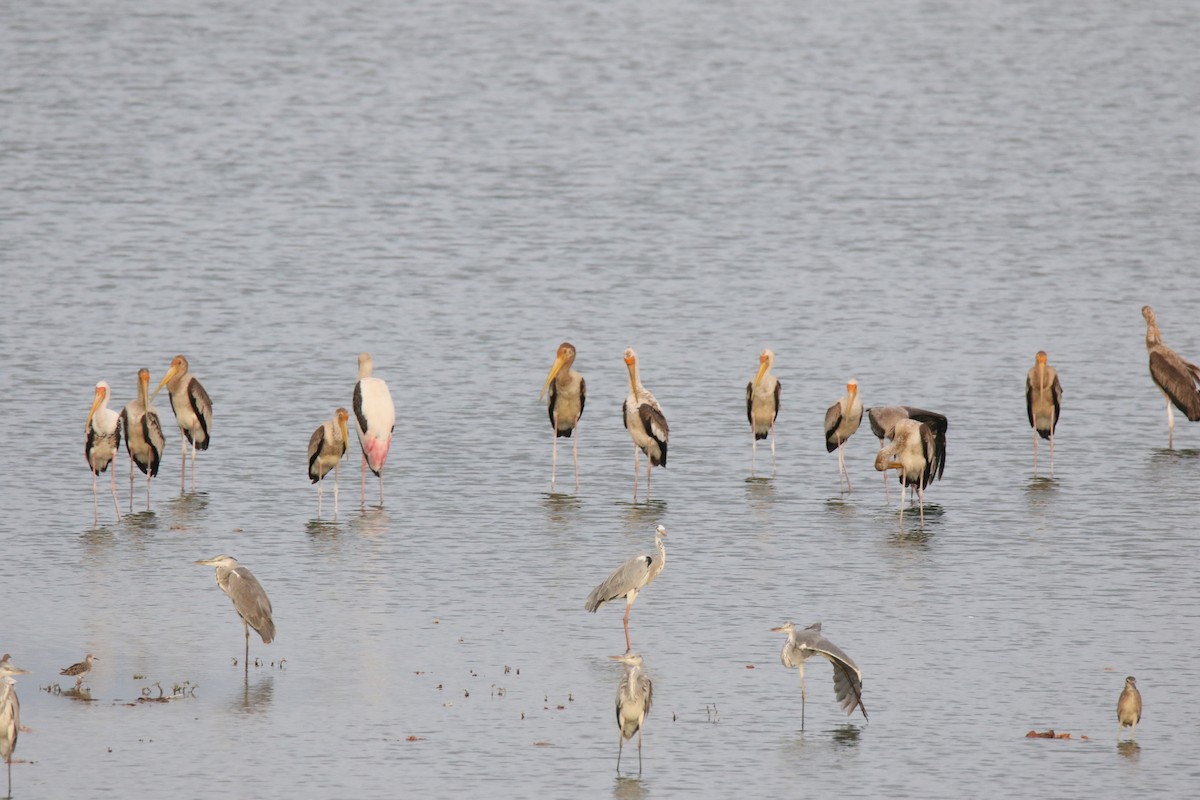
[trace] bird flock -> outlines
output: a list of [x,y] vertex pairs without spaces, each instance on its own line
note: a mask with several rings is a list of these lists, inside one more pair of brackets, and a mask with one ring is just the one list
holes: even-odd
[[[150,484],[159,471],[165,439],[153,400],[165,386],[181,437],[181,493],[186,485],[189,443],[191,447],[191,487],[196,488],[195,455],[210,446],[213,403],[183,354],[176,356],[152,395],[148,368],[138,370],[136,396],[118,413],[108,408],[112,389],[106,381],[98,381],[85,425],[85,455],[93,480],[94,520],[99,518],[99,476],[114,463],[123,437],[130,462],[129,510],[133,511],[134,465],[146,476],[146,509],[150,510]],[[864,410],[880,446],[874,462],[888,493],[886,472],[895,469],[901,489],[900,514],[904,513],[906,489],[912,489],[923,520],[924,492],[945,470],[948,419],[940,413],[906,405],[864,408],[856,380],[849,379],[844,394],[826,411],[824,429],[827,453],[838,452],[839,490],[853,491],[843,456],[846,443],[859,428]],[[614,703],[619,732],[618,771],[624,742],[637,734],[640,776],[642,727],[653,702],[653,686],[641,656],[633,651],[629,628],[630,610],[638,595],[660,575],[666,563],[665,526],[656,526],[655,553],[635,555],[620,565],[586,597],[585,610],[595,612],[607,602],[625,598],[625,654],[609,657],[624,667]],[[364,352],[358,356],[358,378],[352,394],[352,407],[362,454],[361,504],[365,507],[367,469],[379,479],[380,505],[384,500],[382,475],[395,426],[395,407],[386,383],[373,375],[373,358]],[[801,684],[801,731],[804,727],[806,696],[803,663],[816,654],[832,663],[835,697],[848,716],[858,709],[866,720],[861,668],[822,634],[819,621],[802,629],[789,621],[771,631],[787,634],[780,656],[784,668],[798,668]],[[622,408],[623,423],[634,445],[634,501],[639,494],[640,454],[647,457],[645,496],[649,501],[652,467],[666,468],[670,430],[661,404],[642,383],[637,352],[628,347],[623,354],[631,388]],[[1150,376],[1164,396],[1168,425],[1168,446],[1173,448],[1174,408],[1193,421],[1200,421],[1200,368],[1165,345],[1152,307],[1143,306]],[[553,436],[551,491],[556,489],[558,438],[571,438],[575,486],[579,490],[578,432],[586,401],[586,381],[574,368],[576,347],[563,341],[542,388]],[[247,669],[251,627],[268,645],[276,636],[270,600],[253,572],[225,554],[193,563],[214,567],[217,586],[230,598],[244,625]],[[1048,440],[1050,469],[1053,474],[1054,436],[1061,412],[1062,385],[1044,350],[1038,352],[1026,378],[1027,415],[1034,434],[1034,474],[1038,466],[1038,439]],[[756,473],[757,442],[769,438],[774,472],[776,447],[775,425],[781,406],[782,383],[772,374],[776,354],[763,348],[755,377],[746,385],[746,413],[752,436],[751,475]],[[338,466],[347,453],[349,410],[342,406],[309,437],[307,475],[318,491],[318,517],[322,510],[324,477],[334,471],[334,514],[338,514]],[[11,764],[21,726],[15,677],[29,672],[12,664],[7,653],[0,660],[0,753],[8,767],[8,792],[11,796]],[[1117,704],[1118,736],[1128,727],[1132,736],[1141,717],[1142,701],[1134,676],[1128,676]],[[62,675],[77,678],[76,690],[98,658],[89,652],[83,661],[61,670]],[[114,471],[110,475],[110,489],[118,519],[122,515]]]

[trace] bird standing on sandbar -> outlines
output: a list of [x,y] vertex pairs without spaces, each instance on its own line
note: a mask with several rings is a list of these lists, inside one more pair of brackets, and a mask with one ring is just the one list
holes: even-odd
[[1131,730],[1131,738],[1135,737],[1136,727],[1142,714],[1142,701],[1140,693],[1136,685],[1136,679],[1132,676],[1128,676],[1125,680],[1125,686],[1119,698],[1117,708],[1117,715],[1119,723],[1118,734],[1118,739],[1120,739],[1123,729],[1128,726]]
[[642,656],[632,653],[627,653],[619,656],[610,656],[611,660],[618,661],[624,665],[624,673],[616,694],[616,716],[619,729],[619,749],[617,767],[618,774],[624,741],[638,734],[639,778],[642,770],[641,751],[641,731],[646,716],[652,706],[653,686],[651,679],[644,673]]
[[183,436],[181,443],[181,494],[184,493],[187,468],[187,444],[192,443],[191,466],[191,489],[195,492],[195,450],[207,450],[209,446],[212,417],[212,402],[207,392],[195,376],[190,372],[187,358],[182,354],[176,356],[150,399],[152,401],[163,387],[167,387],[172,408],[179,428]]
[[665,564],[666,552],[662,540],[667,534],[665,527],[660,524],[656,527],[655,542],[657,554],[644,554],[632,557],[618,567],[602,582],[592,590],[585,602],[585,610],[595,613],[604,603],[622,597],[626,598],[626,608],[624,618],[624,629],[628,652],[632,649],[629,634],[629,616],[631,607],[639,592],[651,583],[661,572]]
[[[108,408],[110,388],[106,381],[99,381],[95,387],[94,401],[85,423],[85,456],[93,476],[94,516],[94,524],[98,524],[98,475],[109,468],[120,447],[121,434],[119,414]],[[110,474],[111,488],[117,519],[121,519],[121,514],[115,484],[115,467]]]
[[1054,432],[1059,419],[1062,391],[1056,370],[1047,364],[1047,355],[1043,350],[1036,353],[1035,366],[1028,371],[1026,385],[1027,412],[1030,424],[1035,430],[1034,443],[1034,474],[1037,474],[1038,448],[1038,438],[1048,439],[1050,448],[1050,469],[1053,476]]
[[775,356],[772,350],[764,348],[759,355],[760,367],[754,380],[746,385],[746,406],[748,420],[752,430],[752,476],[754,475],[757,444],[757,440],[771,438],[772,470],[773,475],[775,470],[775,423],[780,407],[781,384],[771,372]]
[[1152,379],[1164,395],[1169,427],[1169,448],[1173,448],[1174,417],[1172,404],[1185,414],[1189,421],[1200,421],[1200,367],[1187,361],[1163,343],[1161,333],[1157,325],[1155,313],[1147,304],[1141,310],[1147,324],[1146,345],[1149,356],[1149,368]]
[[249,629],[253,628],[260,636],[264,644],[270,644],[275,636],[275,628],[271,603],[265,591],[253,573],[231,556],[222,554],[207,560],[196,560],[195,564],[215,567],[215,579],[218,586],[231,600],[244,625],[246,649],[245,656],[248,670]]
[[[549,387],[548,412],[553,435],[551,493],[555,487],[557,456],[557,437],[571,437],[576,433],[586,400],[586,384],[581,374],[572,368],[576,355],[576,348],[569,342],[563,342],[557,350],[556,357],[538,399],[540,399]],[[573,438],[573,455],[576,492],[579,490],[578,435]]]
[[637,355],[631,347],[624,350],[624,360],[629,372],[631,390],[623,406],[623,422],[635,445],[635,467],[634,502],[637,500],[639,461],[638,451],[645,453],[648,459],[647,474],[646,499],[650,499],[650,475],[652,466],[666,467],[669,432],[668,425],[661,407],[656,399],[641,383]]
[[837,450],[839,470],[839,490],[841,478],[845,478],[847,492],[851,492],[851,484],[844,460],[843,447],[846,441],[860,426],[862,414],[862,403],[858,393],[858,385],[856,379],[850,379],[847,383],[847,393],[826,410],[824,427],[827,453]]
[[802,686],[802,709],[801,730],[804,731],[805,698],[804,662],[814,655],[822,655],[833,664],[833,678],[836,699],[849,717],[856,708],[861,709],[864,719],[868,718],[862,699],[862,673],[855,663],[838,647],[821,635],[821,623],[815,623],[802,630],[797,630],[794,624],[790,621],[779,627],[773,628],[771,632],[785,632],[788,637],[781,651],[781,662],[787,668],[798,668]]
[[356,428],[362,452],[362,476],[360,502],[365,511],[365,477],[368,466],[379,479],[380,507],[383,506],[382,470],[387,458],[395,425],[395,407],[387,384],[381,379],[372,377],[373,361],[369,353],[363,352],[358,357],[358,379],[354,388],[352,405],[356,420]]
[[347,452],[348,428],[348,411],[344,408],[338,408],[333,418],[325,422],[315,430],[310,439],[308,447],[308,475],[312,483],[318,484],[318,519],[321,513],[323,494],[323,479],[331,469],[335,472],[334,496],[335,502],[335,517],[338,511],[338,475],[341,460]]
[[73,664],[61,670],[59,674],[62,675],[76,678],[76,682],[75,689],[79,689],[85,676],[91,671],[94,660],[99,660],[90,653],[85,656],[84,661]]

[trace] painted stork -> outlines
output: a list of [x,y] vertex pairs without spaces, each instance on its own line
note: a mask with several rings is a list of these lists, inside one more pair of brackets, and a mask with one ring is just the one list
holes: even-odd
[[147,477],[147,511],[150,511],[150,482],[158,473],[165,442],[158,414],[150,404],[149,389],[150,374],[148,369],[142,368],[138,373],[138,397],[125,406],[120,415],[121,426],[130,460],[130,512],[133,506],[133,468],[135,464]]
[[208,394],[195,376],[190,372],[187,358],[183,355],[177,355],[151,397],[151,402],[163,387],[167,387],[172,408],[179,428],[183,436],[181,440],[181,495],[184,491],[187,462],[187,444],[192,443],[192,491],[195,491],[195,450],[207,450],[209,446],[212,415],[212,403]]
[[1062,390],[1056,370],[1047,364],[1047,354],[1043,351],[1038,351],[1035,366],[1028,371],[1026,385],[1027,412],[1031,427],[1035,430],[1034,440],[1034,474],[1037,474],[1038,448],[1038,438],[1048,439],[1050,448],[1050,468],[1053,475],[1054,431],[1059,420]]
[[851,484],[844,462],[843,445],[858,428],[861,422],[862,412],[862,403],[858,393],[858,387],[856,379],[850,379],[847,383],[847,393],[834,404],[828,408],[825,417],[825,433],[827,453],[837,450],[839,470],[839,489],[841,477],[845,477],[847,493],[851,491]]
[[892,440],[891,444],[881,449],[876,457],[875,466],[877,470],[897,469],[902,490],[900,512],[902,521],[904,508],[904,491],[906,487],[915,487],[919,499],[921,520],[923,524],[923,491],[936,477],[940,477],[942,466],[938,459],[938,446],[930,426],[914,419],[900,419],[886,435]]
[[635,469],[634,502],[637,498],[639,463],[638,451],[645,453],[648,457],[646,499],[650,498],[650,478],[651,466],[666,467],[669,432],[669,428],[661,407],[655,398],[641,383],[636,352],[631,348],[624,350],[624,360],[629,372],[631,389],[623,407],[623,422],[635,445]]
[[1142,307],[1142,313],[1147,323],[1146,344],[1149,356],[1149,366],[1151,377],[1165,397],[1169,431],[1169,448],[1173,448],[1174,417],[1172,404],[1185,414],[1189,421],[1200,421],[1200,367],[1185,360],[1170,348],[1163,344],[1161,333],[1157,325],[1155,313],[1149,305]]
[[382,470],[388,455],[395,423],[395,407],[386,383],[381,379],[372,377],[373,361],[371,356],[365,352],[358,355],[358,377],[353,394],[353,408],[356,419],[358,437],[362,450],[361,506],[365,509],[365,476],[368,466],[379,479],[380,506],[383,506]]
[[[581,374],[572,368],[576,355],[576,348],[569,342],[564,342],[559,346],[554,362],[539,396],[541,400],[549,387],[548,412],[553,434],[553,445],[551,491],[554,492],[557,460],[557,437],[571,438],[579,424],[586,400],[586,383]],[[575,435],[573,443],[573,455],[576,492],[579,488],[578,439]]]
[[[85,456],[93,476],[94,524],[98,524],[98,475],[108,469],[119,449],[121,440],[120,419],[118,413],[108,408],[110,389],[108,382],[100,381],[95,386],[94,400],[85,423]],[[115,483],[115,467],[110,474],[111,489],[118,521],[121,516]]]
[[335,500],[335,517],[338,511],[338,474],[341,460],[347,451],[348,431],[348,411],[344,408],[338,408],[333,418],[325,422],[313,432],[308,445],[308,475],[312,483],[318,484],[318,519],[321,513],[323,494],[323,479],[331,469],[335,472],[334,496]]
[[746,403],[747,417],[752,430],[753,439],[752,450],[752,476],[755,471],[755,459],[758,440],[771,436],[772,469],[773,475],[775,470],[775,442],[774,427],[780,406],[781,384],[771,372],[774,362],[775,354],[769,349],[763,349],[759,355],[760,367],[754,380],[746,385]]
[[[948,420],[944,415],[916,407],[904,406],[884,406],[866,409],[869,424],[874,434],[879,440],[880,450],[885,446],[885,441],[890,439],[890,432],[897,422],[903,419],[912,419],[928,425],[934,436],[938,472],[935,478],[940,478],[945,465],[946,451],[946,434],[948,427]],[[890,493],[885,470],[883,480],[887,497],[890,503]]]

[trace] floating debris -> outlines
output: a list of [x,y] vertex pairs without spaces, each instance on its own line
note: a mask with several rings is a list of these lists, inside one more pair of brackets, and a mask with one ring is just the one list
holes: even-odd
[[1043,732],[1039,732],[1035,730],[1030,730],[1025,736],[1025,738],[1062,739],[1071,739],[1071,734],[1068,732],[1057,733],[1052,729]]
[[553,746],[551,742],[545,741],[538,741],[534,743],[534,746],[539,747],[549,747]]
[[421,737],[414,735],[410,735],[404,740],[410,742],[422,741],[426,740],[426,737]]

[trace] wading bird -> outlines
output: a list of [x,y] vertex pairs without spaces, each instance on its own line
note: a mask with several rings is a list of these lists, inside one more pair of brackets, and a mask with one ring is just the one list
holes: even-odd
[[781,651],[781,662],[787,668],[798,668],[802,686],[802,711],[801,730],[804,730],[805,698],[804,661],[815,655],[822,655],[833,664],[833,678],[836,699],[849,717],[857,707],[867,720],[867,713],[862,701],[862,673],[855,663],[838,647],[821,635],[821,623],[815,623],[802,630],[797,630],[794,624],[790,621],[779,627],[773,628],[771,632],[785,632],[788,638]]
[[187,444],[191,442],[192,491],[195,491],[195,450],[207,450],[209,446],[212,415],[212,402],[204,388],[190,371],[188,361],[184,355],[177,355],[150,399],[154,399],[162,388],[166,386],[178,426],[183,436],[181,443],[181,495],[184,491],[184,480],[187,469]]
[[875,469],[881,471],[897,468],[902,489],[900,508],[900,515],[903,520],[905,487],[915,487],[920,505],[920,516],[923,524],[923,491],[935,478],[941,476],[941,464],[938,460],[938,445],[929,425],[910,419],[900,419],[886,435],[892,440],[891,444],[881,449],[875,459]]
[[619,656],[609,656],[612,660],[620,662],[624,665],[624,673],[616,694],[616,717],[619,730],[619,749],[617,767],[618,774],[624,741],[638,734],[639,778],[642,770],[641,753],[641,730],[646,716],[652,706],[653,684],[643,670],[643,659],[639,654],[627,653]]
[[[559,346],[555,359],[538,399],[540,399],[549,387],[548,412],[553,435],[551,492],[555,490],[557,454],[557,437],[571,438],[577,427],[584,409],[586,397],[586,384],[581,374],[572,368],[576,355],[576,348],[569,342],[564,342]],[[579,488],[578,440],[576,435],[572,444],[576,492]]]
[[648,459],[646,496],[647,502],[650,497],[650,475],[652,466],[666,467],[669,431],[667,422],[661,407],[655,398],[641,383],[636,352],[631,347],[624,350],[624,360],[629,372],[631,389],[623,407],[623,422],[635,445],[635,467],[634,502],[637,498],[639,463],[638,451],[645,453]]
[[1030,424],[1035,430],[1034,443],[1034,475],[1037,471],[1038,451],[1038,438],[1048,439],[1050,448],[1050,468],[1053,475],[1054,432],[1059,419],[1062,389],[1055,369],[1047,364],[1047,354],[1043,351],[1038,351],[1035,366],[1028,371],[1026,385],[1027,412]]
[[[94,400],[85,423],[85,456],[93,476],[94,516],[94,524],[98,524],[98,492],[97,479],[99,474],[108,469],[120,447],[121,433],[118,413],[108,408],[108,403],[110,396],[110,387],[104,380],[96,383]],[[115,484],[115,467],[110,474],[111,490],[118,521],[121,517]]]
[[372,377],[373,361],[371,356],[365,352],[358,355],[358,379],[355,385],[352,405],[356,419],[357,432],[362,452],[362,476],[360,502],[365,510],[365,476],[368,466],[379,479],[380,506],[383,507],[382,471],[388,455],[395,423],[395,407],[386,383],[381,379]]
[[260,636],[264,644],[271,643],[275,635],[271,603],[265,591],[255,576],[248,568],[239,565],[235,558],[224,554],[205,560],[197,560],[194,564],[215,567],[215,577],[217,585],[231,600],[244,625],[246,649],[245,655],[248,670],[249,629],[253,628]]
[[845,478],[847,492],[851,491],[851,485],[844,461],[843,446],[846,441],[859,427],[862,415],[862,402],[858,395],[857,380],[851,379],[847,383],[847,394],[827,409],[824,426],[827,452],[832,452],[836,449],[838,453],[839,477],[839,489],[841,477]]
[[[885,446],[885,441],[890,438],[889,433],[898,421],[904,419],[912,419],[927,425],[933,434],[938,471],[934,478],[940,478],[945,465],[946,447],[946,433],[948,429],[948,420],[944,415],[916,407],[904,406],[884,406],[866,409],[869,423],[874,434],[879,440],[880,450]],[[886,471],[882,477],[889,503],[890,501]]]
[[1147,324],[1146,345],[1149,356],[1149,366],[1151,377],[1165,397],[1169,431],[1169,448],[1173,448],[1173,434],[1174,422],[1172,403],[1191,421],[1200,421],[1200,390],[1197,385],[1200,380],[1200,367],[1185,360],[1174,351],[1163,343],[1153,310],[1147,305],[1141,309]]
[[1117,709],[1117,715],[1119,723],[1118,734],[1119,740],[1124,727],[1131,727],[1131,739],[1135,736],[1136,726],[1140,720],[1142,709],[1142,701],[1140,693],[1136,685],[1136,679],[1132,676],[1128,676],[1125,680],[1125,685],[1118,702]]
[[84,661],[76,663],[60,671],[60,675],[72,677],[76,677],[76,691],[80,687],[84,678],[92,670],[93,661],[98,659],[91,654],[86,654]]
[[323,479],[331,469],[335,471],[334,497],[335,501],[335,517],[338,511],[338,473],[340,466],[340,461],[347,451],[348,429],[348,411],[344,408],[338,408],[333,418],[325,422],[315,430],[310,439],[308,447],[308,475],[312,483],[318,484],[318,518],[321,514],[323,491]]
[[665,564],[666,554],[662,539],[668,535],[664,526],[658,524],[654,540],[658,555],[644,554],[632,557],[618,567],[601,583],[592,590],[585,602],[585,610],[595,613],[604,603],[623,597],[627,600],[624,618],[624,629],[628,652],[632,649],[629,634],[629,616],[631,607],[639,592],[651,583],[661,572]]
[[763,349],[760,354],[760,367],[754,380],[747,384],[746,393],[746,406],[748,420],[752,430],[753,439],[752,450],[752,475],[754,474],[757,444],[758,440],[771,437],[772,471],[775,471],[775,443],[774,427],[780,406],[781,384],[771,372],[774,362],[774,353],[769,349]]
[[28,671],[10,664],[6,655],[4,661],[0,663],[0,757],[7,763],[8,781],[7,797],[11,797],[11,776],[12,756],[16,746],[21,726],[20,717],[20,703],[15,688],[16,683],[12,676],[22,674],[28,674]]
[[133,469],[134,463],[147,477],[147,512],[150,508],[150,482],[157,475],[165,442],[157,412],[150,404],[149,389],[150,374],[147,368],[138,371],[138,397],[125,406],[120,415],[120,419],[130,460],[130,512],[133,507]]

